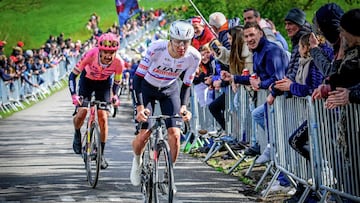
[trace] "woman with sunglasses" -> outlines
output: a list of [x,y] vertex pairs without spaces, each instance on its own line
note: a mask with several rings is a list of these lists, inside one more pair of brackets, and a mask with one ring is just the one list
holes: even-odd
[[[116,53],[119,48],[119,40],[117,36],[111,33],[105,33],[98,38],[97,46],[85,53],[69,75],[69,89],[72,96],[73,104],[79,107],[77,112],[73,120],[75,131],[73,143],[73,149],[76,154],[81,154],[81,136],[80,129],[84,122],[87,112],[87,102],[82,101],[90,101],[92,93],[95,92],[95,99],[104,102],[110,102],[110,98],[116,107],[121,103],[116,93],[118,90],[122,72],[124,67],[124,62]],[[98,110],[98,120],[100,129],[102,152],[101,168],[104,169],[108,167],[108,164],[104,157],[104,150],[108,132],[108,123],[107,118],[108,116],[106,110]],[[78,93],[76,91],[76,77],[80,74]],[[110,90],[112,86],[112,99]],[[110,77],[114,74],[114,78]]]
[[[147,122],[147,117],[154,112],[153,105],[156,99],[159,101],[162,114],[172,116],[178,114],[183,116],[182,120],[186,121],[191,118],[191,113],[187,111],[186,107],[189,102],[190,88],[201,60],[201,55],[195,48],[190,45],[194,34],[194,28],[190,23],[182,20],[178,20],[173,22],[170,26],[169,35],[171,40],[159,40],[152,43],[146,52],[145,56],[141,61],[135,73],[133,81],[133,85],[135,92],[137,111],[136,120],[143,123],[142,128],[134,139],[132,143],[134,154],[133,164],[130,176],[131,182],[134,186],[140,185],[140,179],[142,162],[141,156],[148,139],[150,135],[147,130],[149,126]],[[175,163],[179,153],[180,147],[180,128],[182,124],[181,118],[171,118],[166,120],[166,125],[168,133],[168,141],[170,148],[173,163]],[[180,91],[178,80],[181,76],[182,82]]]

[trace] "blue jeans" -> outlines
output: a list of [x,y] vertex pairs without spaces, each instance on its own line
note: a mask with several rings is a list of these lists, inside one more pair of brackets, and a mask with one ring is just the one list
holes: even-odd
[[265,105],[267,104],[262,104],[255,108],[252,112],[252,117],[256,123],[262,127],[262,129],[265,129]]
[[259,106],[255,108],[254,104],[251,104],[250,106],[250,110],[252,113],[252,129],[251,144],[252,147],[256,147],[257,142],[258,144],[256,137],[256,124],[258,124],[264,129],[265,129],[264,120],[264,118],[265,104]]

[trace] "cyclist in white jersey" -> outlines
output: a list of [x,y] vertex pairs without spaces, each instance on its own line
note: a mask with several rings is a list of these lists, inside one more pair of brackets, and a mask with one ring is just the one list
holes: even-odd
[[[136,186],[140,185],[141,171],[142,162],[141,157],[150,134],[147,128],[150,127],[147,122],[147,118],[153,111],[153,107],[155,100],[159,101],[162,115],[183,115],[184,122],[191,118],[191,113],[187,111],[186,107],[189,102],[190,88],[201,59],[201,55],[195,48],[190,45],[192,39],[194,35],[194,30],[191,24],[183,20],[179,20],[172,23],[169,30],[170,40],[161,41],[157,41],[151,44],[147,51],[145,56],[141,61],[136,71],[133,82],[135,93],[137,109],[136,119],[140,122],[144,122],[139,132],[132,142],[134,157],[130,177],[132,184]],[[174,164],[179,154],[180,146],[180,127],[182,123],[181,119],[172,118],[165,121],[168,132],[168,140],[173,162]],[[183,82],[180,90],[177,81],[181,74]]]

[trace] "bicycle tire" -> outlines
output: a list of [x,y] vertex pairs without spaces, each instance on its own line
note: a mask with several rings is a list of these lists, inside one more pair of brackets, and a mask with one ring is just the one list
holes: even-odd
[[153,182],[152,165],[150,157],[150,144],[148,143],[144,152],[142,156],[143,164],[143,166],[141,176],[141,190],[143,194],[145,203],[151,203],[153,198]]
[[90,143],[85,144],[85,162],[87,178],[89,185],[93,188],[95,188],[98,182],[100,169],[101,161],[101,146],[100,133],[99,128],[96,122],[95,122],[91,125],[90,132]]
[[[153,172],[154,182],[154,188],[153,186],[154,195],[153,193],[155,203],[159,203],[162,202],[162,197],[166,197],[164,198],[164,202],[172,203],[173,202],[174,194],[174,176],[173,171],[172,160],[169,146],[167,142],[165,141],[160,141],[157,145],[156,149],[155,150],[155,155],[157,156],[154,160],[154,168]],[[167,175],[167,178],[163,178],[166,177]]]

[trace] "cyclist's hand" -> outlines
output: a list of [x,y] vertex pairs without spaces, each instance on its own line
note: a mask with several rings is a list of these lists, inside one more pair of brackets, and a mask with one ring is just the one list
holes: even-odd
[[191,119],[192,115],[192,113],[185,108],[187,107],[182,107],[180,110],[180,115],[181,115],[184,122],[189,121]]
[[112,102],[115,107],[118,107],[120,105],[120,101],[117,95],[114,95],[112,98]]
[[150,115],[150,110],[148,109],[146,109],[142,107],[141,109],[141,107],[137,109],[136,121],[137,120],[139,122],[146,122],[148,118],[148,115]]
[[75,106],[80,106],[81,104],[81,99],[78,95],[74,94],[72,96],[72,101]]

